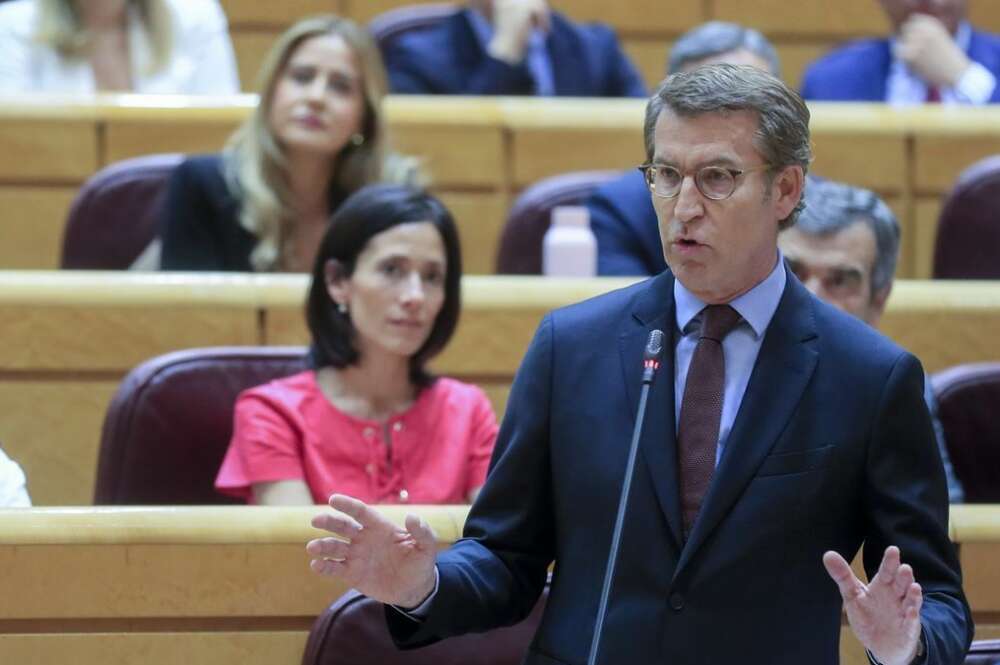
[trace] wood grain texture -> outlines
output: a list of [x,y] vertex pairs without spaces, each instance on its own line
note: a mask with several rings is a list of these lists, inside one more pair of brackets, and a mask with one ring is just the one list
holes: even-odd
[[70,207],[77,190],[76,186],[56,186],[0,185],[0,210],[4,211],[0,219],[0,269],[39,269],[50,270],[59,268],[63,231]]

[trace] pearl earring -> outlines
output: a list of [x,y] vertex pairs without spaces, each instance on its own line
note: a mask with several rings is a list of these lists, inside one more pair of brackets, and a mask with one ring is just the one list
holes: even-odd
[[348,313],[348,307],[346,303],[340,302],[341,303],[337,303],[337,309],[340,314],[345,315]]
[[360,133],[356,133],[351,136],[351,142],[355,147],[359,147],[364,143],[365,139],[364,135]]

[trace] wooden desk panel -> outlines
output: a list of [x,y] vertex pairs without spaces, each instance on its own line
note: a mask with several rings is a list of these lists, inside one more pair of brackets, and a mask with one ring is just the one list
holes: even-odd
[[296,21],[304,17],[326,13],[343,13],[342,4],[344,0],[282,0],[282,2],[262,2],[251,0],[219,0],[227,17],[231,30],[237,32],[246,27],[258,28],[267,27],[276,29],[280,32]]
[[925,196],[916,199],[913,218],[914,222],[911,227],[913,241],[912,254],[914,261],[913,269],[909,274],[916,279],[932,279],[934,252],[937,236],[938,220],[943,203],[941,197]]
[[451,212],[458,228],[462,250],[463,273],[469,275],[489,275],[495,272],[497,251],[508,208],[508,197],[502,193],[434,191]]
[[0,422],[0,438],[7,453],[21,465],[28,480],[28,490],[34,505],[92,505],[102,425],[108,405],[119,384],[119,376],[94,377],[69,374],[32,374],[26,377],[0,371],[0,402],[4,416]]
[[201,274],[63,271],[57,272],[0,272],[0,282],[5,286],[0,298],[0,328],[6,338],[0,348],[0,368],[4,371],[126,371],[143,360],[173,350],[201,346],[258,343],[259,333],[252,275],[229,273]]
[[[81,112],[81,117],[67,117],[57,113],[54,117],[38,117],[31,119],[36,114],[29,108],[23,108],[23,116],[0,114],[0,176],[0,181],[11,183],[59,184],[78,184],[98,169],[99,163],[96,123],[85,117],[87,112]],[[0,98],[0,105],[8,102]]]
[[[247,92],[256,92],[257,77],[266,55],[280,34],[279,31],[267,29],[245,29],[237,32],[233,32],[231,36],[236,57],[240,81],[240,90]],[[271,3],[265,3],[270,6],[277,6]]]
[[919,358],[927,372],[935,372],[957,364],[995,360],[1000,354],[1000,292],[994,282],[897,281],[890,297],[885,315],[880,323],[880,330]]
[[995,126],[992,131],[979,133],[957,133],[937,134],[931,131],[915,133],[914,158],[915,191],[919,194],[940,194],[949,192],[962,171],[983,158],[1000,153],[1000,134]]
[[804,0],[791,6],[783,0],[760,0],[750,3],[739,0],[709,0],[708,13],[712,19],[736,22],[759,30],[773,40],[789,35],[818,35],[851,38],[863,35],[884,35],[889,29],[888,23],[878,4],[869,0],[843,0],[834,4],[818,0]]
[[231,665],[273,665],[277,663],[295,664],[301,660],[308,636],[308,624],[304,630],[269,631],[241,630],[203,632],[112,632],[62,633],[52,632],[33,634],[0,634],[0,651],[8,662],[23,665],[53,665],[67,663],[82,665]]
[[213,153],[221,150],[230,136],[240,124],[248,111],[243,109],[224,114],[229,117],[188,119],[179,114],[172,117],[162,116],[158,117],[112,120],[107,123],[104,135],[104,146],[105,164],[143,155],[159,153]]
[[51,186],[0,185],[0,210],[4,211],[0,217],[0,267],[11,269],[58,269],[60,260],[63,231],[71,204],[77,192],[77,186]]

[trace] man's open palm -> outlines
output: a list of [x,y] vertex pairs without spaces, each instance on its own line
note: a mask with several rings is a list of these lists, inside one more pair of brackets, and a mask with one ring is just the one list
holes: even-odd
[[313,558],[309,565],[315,573],[341,577],[352,587],[374,599],[402,607],[414,607],[426,598],[434,588],[436,543],[434,534],[426,522],[413,515],[407,515],[405,528],[398,527],[363,502],[344,495],[334,494],[328,503],[340,514],[325,513],[312,519],[312,526],[332,532],[335,536],[311,540],[305,548]]
[[847,561],[836,552],[831,551],[824,553],[823,562],[827,571],[838,586],[852,631],[877,660],[885,665],[907,665],[915,657],[921,629],[919,614],[922,603],[921,586],[915,582],[912,568],[907,564],[902,564],[898,547],[891,546],[886,549],[879,570],[867,586],[855,575]]

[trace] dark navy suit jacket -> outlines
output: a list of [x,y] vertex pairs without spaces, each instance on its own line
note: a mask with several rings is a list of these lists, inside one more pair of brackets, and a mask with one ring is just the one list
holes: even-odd
[[[674,357],[669,348],[651,391],[607,620],[600,663],[638,665],[747,663],[833,665],[839,661],[842,599],[821,563],[823,552],[832,548],[850,560],[863,542],[866,568],[873,575],[886,546],[897,544],[923,588],[922,620],[930,664],[960,664],[973,633],[970,612],[960,586],[959,563],[947,533],[948,503],[944,478],[922,392],[923,372],[915,358],[858,320],[818,301],[789,273],[784,294],[767,331],[726,447],[689,538],[682,541],[674,415]],[[389,607],[386,617],[399,644],[412,647],[450,635],[512,623],[529,613],[543,586],[549,564],[556,561],[547,607],[525,661],[529,665],[581,665],[587,658],[639,395],[643,348],[651,329],[675,329],[674,277],[666,271],[647,281],[550,313],[543,320],[516,376],[487,481],[466,522],[464,538],[437,558],[441,584],[424,621],[417,624]]]
[[[801,92],[804,99],[822,101],[885,101],[887,83],[892,59],[888,39],[867,39],[853,42],[831,52],[810,65],[804,74]],[[972,31],[967,56],[982,65],[1000,81],[1000,37],[987,33]],[[1000,83],[994,89],[990,103],[1000,102]]]
[[633,169],[596,189],[586,203],[590,213],[590,222],[598,244],[598,274],[620,276],[647,276],[661,273],[666,267],[655,213],[651,200],[649,189],[640,171]]
[[[468,95],[534,95],[534,84],[526,64],[513,66],[489,56],[478,41],[466,9],[458,12],[435,27],[401,36],[383,52],[392,93]],[[547,46],[552,63],[556,96],[611,97],[643,97],[647,93],[638,72],[622,51],[612,30],[601,24],[575,24],[553,11]]]

